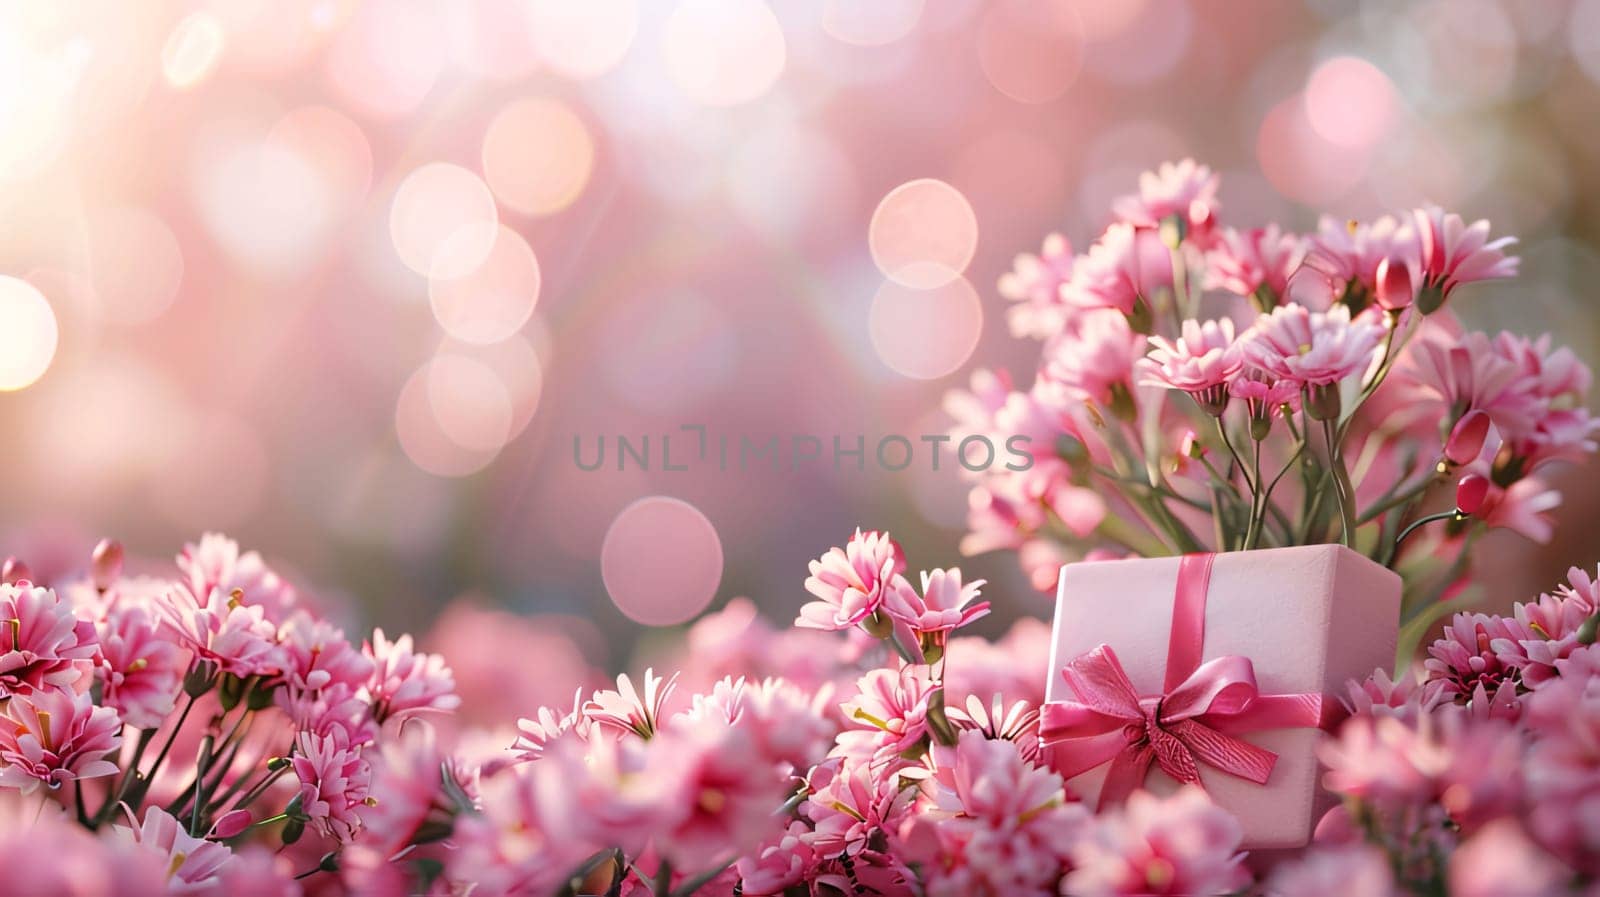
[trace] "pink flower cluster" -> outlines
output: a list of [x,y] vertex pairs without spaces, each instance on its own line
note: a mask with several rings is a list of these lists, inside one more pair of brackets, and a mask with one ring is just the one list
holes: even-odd
[[[966,553],[1013,549],[1037,586],[1048,591],[1063,560],[1088,556],[1224,550],[1341,541],[1382,562],[1436,560],[1441,576],[1427,589],[1430,601],[1450,586],[1450,565],[1485,528],[1509,528],[1537,541],[1549,538],[1549,512],[1559,500],[1538,472],[1548,462],[1577,460],[1595,451],[1596,422],[1585,408],[1591,373],[1569,352],[1541,338],[1463,332],[1450,306],[1461,287],[1516,275],[1510,237],[1491,237],[1489,224],[1431,207],[1360,223],[1323,219],[1314,234],[1295,234],[1275,224],[1243,230],[1224,223],[1216,173],[1188,159],[1142,175],[1136,192],[1113,203],[1113,222],[1078,256],[1062,235],[1049,236],[1040,255],[1022,255],[1000,282],[1014,333],[1043,340],[1033,385],[1021,390],[1002,372],[977,371],[970,388],[946,399],[957,436],[1026,437],[1032,465],[972,473]],[[1467,505],[1453,501],[1461,479]]]
[[[1600,655],[1594,644],[1600,586],[1585,572],[1503,617],[1462,613],[1449,623],[1414,674],[1377,673],[1350,688],[1351,718],[1324,745],[1325,785],[1345,798],[1304,852],[1265,858],[1243,853],[1240,824],[1195,786],[1162,797],[1138,790],[1123,804],[1095,813],[1046,762],[1039,735],[1050,632],[1040,620],[1023,620],[994,642],[958,631],[983,614],[977,590],[956,568],[928,570],[913,588],[903,552],[886,532],[862,532],[812,563],[809,604],[793,628],[772,627],[740,600],[694,624],[670,675],[622,676],[556,707],[529,707],[516,725],[460,726],[446,710],[472,714],[476,697],[461,701],[443,658],[377,632],[359,648],[301,598],[256,605],[249,590],[275,578],[240,579],[231,560],[192,576],[195,557],[248,558],[214,536],[184,555],[172,579],[95,574],[46,588],[19,581],[0,587],[15,637],[0,661],[18,673],[0,725],[0,849],[13,890],[78,895],[490,895],[887,895],[1271,895],[1576,894],[1600,880]],[[501,657],[502,670],[537,671],[516,657]]]

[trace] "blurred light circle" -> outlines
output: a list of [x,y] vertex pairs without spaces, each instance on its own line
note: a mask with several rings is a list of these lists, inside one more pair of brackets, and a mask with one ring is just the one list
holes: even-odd
[[605,534],[600,557],[603,582],[614,604],[628,618],[648,626],[669,626],[686,622],[704,610],[714,597],[721,580],[724,554],[716,529],[705,515],[684,500],[663,496],[652,496],[635,501],[616,516]]
[[932,289],[916,289],[891,280],[885,281],[874,297],[869,314],[869,335],[874,349],[881,360],[898,374],[917,379],[936,379],[959,369],[971,355],[981,334],[983,318],[981,302],[975,289],[965,278],[958,277]]
[[123,207],[98,210],[90,213],[85,224],[88,282],[91,288],[97,315],[105,320],[127,324],[144,323],[161,315],[176,298],[186,267],[177,238],[160,218],[143,209]]
[[856,0],[824,0],[821,12],[822,27],[832,37],[846,43],[861,46],[877,46],[891,43],[909,34],[916,26],[923,12],[924,0],[873,0],[867,3]]
[[1318,66],[1309,79],[1305,91],[1306,114],[1311,127],[1324,139],[1343,146],[1361,147],[1373,145],[1388,131],[1397,111],[1396,93],[1393,84],[1387,75],[1367,60],[1350,56],[1341,56],[1330,59]]
[[0,28],[0,120],[5,123],[0,135],[0,182],[25,180],[38,172],[55,159],[66,142],[72,123],[73,67],[28,45],[21,33]]
[[179,22],[164,45],[161,54],[163,75],[169,84],[181,90],[199,84],[216,68],[224,48],[225,38],[222,23],[212,12],[202,10],[190,14]]
[[70,495],[87,495],[103,502],[103,491],[124,481],[144,477],[161,470],[190,430],[189,413],[173,383],[154,368],[128,357],[109,357],[97,356],[93,364],[63,369],[62,375],[38,386],[49,391],[43,415],[27,432],[34,464]]
[[440,356],[457,355],[468,357],[484,365],[491,370],[505,390],[512,407],[511,425],[506,441],[516,438],[532,420],[538,407],[542,392],[543,372],[541,361],[536,348],[519,333],[507,339],[490,345],[471,344],[447,338],[441,342],[436,354]]
[[281,117],[268,134],[267,143],[290,150],[315,169],[325,183],[330,195],[338,197],[340,206],[352,205],[366,194],[371,184],[373,163],[371,147],[361,127],[342,113],[325,106],[304,106],[292,110]]
[[530,31],[539,56],[549,68],[566,77],[580,80],[595,78],[612,70],[621,62],[633,42],[638,26],[639,13],[637,0],[585,0],[581,3],[564,0],[531,0],[526,7]]
[[[456,477],[469,475],[480,470],[492,461],[498,453],[498,448],[467,448],[446,432],[437,413],[433,393],[451,385],[449,374],[441,378],[445,383],[439,387],[434,387],[432,375],[435,362],[431,360],[418,369],[405,383],[397,400],[395,414],[395,431],[402,449],[411,462],[421,470],[439,476]],[[474,424],[468,419],[451,419],[451,425],[470,434],[474,432]],[[454,412],[447,411],[447,419]],[[486,418],[490,412],[477,419]]]
[[734,212],[769,241],[784,245],[809,233],[834,237],[833,222],[856,213],[858,190],[852,160],[827,135],[785,119],[759,129],[739,143],[727,165],[725,186]]
[[507,81],[527,76],[538,68],[539,59],[535,45],[536,34],[529,26],[527,4],[524,0],[461,0],[449,6],[445,21],[451,63],[474,77],[492,80]]
[[224,61],[230,70],[258,76],[282,75],[301,65],[312,51],[321,48],[316,21],[319,10],[325,7],[327,0],[244,0],[244,2],[210,3],[208,11],[217,17],[225,33],[226,55]]
[[482,264],[494,247],[498,233],[498,217],[493,196],[483,181],[464,167],[447,163],[428,163],[411,172],[395,192],[389,219],[391,240],[401,261],[415,273],[438,278],[463,278]]
[[197,205],[208,231],[231,257],[262,272],[280,274],[301,270],[328,249],[325,239],[334,224],[332,200],[325,182],[308,158],[292,147],[262,140],[224,148],[202,155],[196,173]]
[[977,37],[979,62],[990,83],[1003,94],[1020,102],[1034,104],[1047,102],[1061,96],[1077,78],[1082,64],[1083,40],[1075,12],[1067,0],[998,0],[985,6]]
[[669,78],[691,101],[709,106],[733,106],[751,101],[766,94],[782,74],[786,60],[786,43],[780,23],[763,0],[683,0],[670,13],[662,34],[662,51]]
[[326,56],[326,72],[336,93],[361,113],[377,118],[394,119],[413,112],[431,91],[443,67],[447,42],[442,40],[444,7],[412,0],[368,0],[358,6],[350,21],[338,32]]
[[1055,220],[1067,203],[1068,193],[1066,183],[1068,166],[1063,153],[1032,129],[1025,131],[995,128],[989,130],[966,147],[956,159],[952,177],[984,212],[984,220],[1026,224],[1029,215],[1037,215],[1039,220]]
[[1092,42],[1108,40],[1122,34],[1139,19],[1150,0],[1118,0],[1110,3],[1081,3],[1074,7],[1085,39]]
[[[465,342],[483,344],[498,342],[516,333],[531,316],[539,295],[542,275],[534,252],[518,234],[501,225],[489,254],[470,273],[453,279],[431,278],[429,284],[430,303],[436,320],[448,334]],[[461,240],[447,240],[436,258],[436,267],[445,270],[457,269],[453,257]],[[466,251],[476,251],[476,246],[467,245]]]
[[504,385],[492,369],[478,361],[463,355],[445,354],[435,357],[426,367],[426,385],[429,404],[441,432],[454,443],[468,450],[497,452],[510,439],[513,411],[510,397]]
[[156,477],[151,500],[172,522],[189,530],[204,527],[233,527],[248,521],[259,508],[269,479],[269,459],[265,447],[250,424],[233,416],[220,414],[206,417],[187,429]]
[[868,242],[874,262],[885,276],[915,288],[931,288],[953,279],[965,271],[976,250],[979,224],[970,204],[959,190],[940,180],[925,178],[904,183],[888,193],[878,205],[869,223]]
[[1278,191],[1290,198],[1306,204],[1324,204],[1338,199],[1360,183],[1367,173],[1371,157],[1370,148],[1344,146],[1330,142],[1318,133],[1309,121],[1303,95],[1295,94],[1277,105],[1265,116],[1257,136],[1257,156],[1262,172]]
[[14,391],[27,387],[39,379],[49,367],[56,351],[58,339],[57,321],[49,302],[39,290],[25,281],[0,274],[0,391]]
[[1422,4],[1414,8],[1411,28],[1426,40],[1427,78],[1432,100],[1443,105],[1505,102],[1517,75],[1519,50],[1516,30],[1500,3],[1489,0],[1451,0]]
[[588,183],[594,164],[595,142],[584,122],[566,106],[555,99],[533,98],[515,101],[500,112],[491,123],[483,140],[482,161],[485,177],[494,196],[504,205],[527,215],[549,215],[563,210],[574,202]]

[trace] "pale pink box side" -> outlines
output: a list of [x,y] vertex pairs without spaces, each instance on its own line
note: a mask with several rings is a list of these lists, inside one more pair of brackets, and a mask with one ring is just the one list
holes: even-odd
[[[1320,545],[1219,554],[1214,562],[1206,607],[1205,660],[1226,654],[1250,657],[1262,693],[1321,692],[1334,702],[1345,693],[1345,683],[1394,664],[1401,581],[1391,571],[1342,546]],[[1080,563],[1065,565],[1060,578],[1047,700],[1072,697],[1059,672],[1063,662],[1103,643],[1112,646],[1140,694],[1159,694],[1163,681],[1179,561],[1178,557]],[[1272,776],[1264,787],[1202,766],[1202,782],[1215,800],[1240,818],[1247,848],[1297,847],[1308,842],[1315,822],[1333,801],[1320,787],[1316,745],[1323,734],[1313,729],[1284,729],[1248,734],[1244,738],[1279,755]],[[1068,786],[1090,803],[1097,801],[1105,766],[1071,779]],[[1155,769],[1145,784],[1152,791],[1165,794],[1178,785]]]

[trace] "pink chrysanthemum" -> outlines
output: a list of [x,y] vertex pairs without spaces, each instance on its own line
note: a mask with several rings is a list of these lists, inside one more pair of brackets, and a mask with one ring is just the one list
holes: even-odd
[[989,614],[990,604],[986,601],[974,604],[985,581],[981,580],[963,584],[959,568],[922,571],[922,591],[920,595],[910,590],[891,590],[885,598],[883,609],[891,618],[903,623],[919,634],[947,634]]
[[1537,688],[1556,676],[1556,665],[1578,648],[1579,628],[1597,611],[1593,583],[1584,571],[1573,567],[1569,572],[1569,584],[1553,594],[1541,594],[1535,601],[1515,604],[1512,618],[1504,620],[1504,634],[1495,638],[1491,646],[1500,662],[1519,671],[1521,683],[1530,688]]
[[1022,253],[1016,256],[1012,270],[1002,275],[998,284],[998,292],[1005,298],[1017,303],[1008,310],[1008,322],[1013,336],[1046,339],[1061,331],[1065,327],[1071,309],[1061,298],[1061,287],[1071,279],[1074,263],[1074,255],[1070,242],[1059,234],[1051,234],[1045,238],[1039,254]]
[[570,735],[584,741],[592,724],[588,716],[583,713],[582,689],[575,692],[573,708],[565,714],[548,707],[540,707],[535,718],[520,718],[517,722],[517,737],[511,748],[512,753],[521,761],[533,761],[540,758],[550,744],[559,739]]
[[368,805],[372,773],[370,764],[361,754],[361,748],[352,745],[344,731],[336,728],[322,735],[302,731],[296,738],[296,751],[291,760],[294,772],[300,782],[299,795],[301,810],[318,832],[343,844],[351,843],[362,825],[360,810]]
[[1112,897],[1116,895],[1217,895],[1236,891],[1249,881],[1239,850],[1242,834],[1238,821],[1228,812],[1215,806],[1200,788],[1187,785],[1169,798],[1158,798],[1143,791],[1133,793],[1123,808],[1097,818],[1088,836],[1077,840],[1070,853],[1075,867],[1066,877],[1061,890],[1077,897]]
[[295,611],[278,631],[284,659],[284,674],[290,684],[298,688],[314,690],[338,683],[355,690],[366,684],[374,669],[374,661],[354,648],[338,628],[303,611]]
[[1298,858],[1275,868],[1266,888],[1266,897],[1401,897],[1388,859],[1382,850],[1375,846],[1363,844],[1351,844],[1322,848],[1314,847]]
[[173,816],[156,806],[146,808],[142,823],[135,824],[130,811],[129,826],[114,826],[114,836],[156,857],[168,872],[168,894],[220,893],[221,876],[232,859],[232,853],[227,846],[191,836]]
[[1346,684],[1347,696],[1341,700],[1347,710],[1355,716],[1394,716],[1410,720],[1422,713],[1431,711],[1440,696],[1440,690],[1424,688],[1422,681],[1413,670],[1407,670],[1392,678],[1387,671],[1380,668],[1363,680],[1351,680]]
[[1484,280],[1512,277],[1517,273],[1519,258],[1506,255],[1505,248],[1516,242],[1514,236],[1489,240],[1490,222],[1481,219],[1467,226],[1459,214],[1445,212],[1435,205],[1415,210],[1412,217],[1417,238],[1424,277],[1423,290],[1436,290],[1441,304],[1458,285]]
[[816,862],[815,854],[805,839],[811,828],[802,821],[791,821],[783,833],[739,860],[735,868],[740,878],[742,894],[769,895],[781,894],[788,888],[802,883]]
[[226,594],[214,587],[203,601],[185,587],[171,589],[157,607],[164,627],[178,643],[193,653],[196,659],[212,664],[220,671],[242,678],[258,675],[275,675],[282,670],[283,658],[277,643],[277,628],[265,618],[262,607],[244,603],[242,593]]
[[[505,770],[484,782],[481,813],[464,815],[457,821],[453,838],[457,849],[449,851],[445,877],[457,885],[459,892],[490,897],[515,897],[555,893],[593,847],[573,836],[565,818],[552,819],[542,814],[531,766]],[[568,811],[583,818],[592,808],[572,806]]]
[[[1052,386],[1066,391],[1051,398],[1086,399],[1102,406],[1114,406],[1119,400],[1130,401],[1136,366],[1147,350],[1147,339],[1132,330],[1125,315],[1105,310],[1091,310],[1078,315],[1071,326],[1047,345],[1042,363],[1044,378],[1034,386],[1034,397],[1043,397]],[[1003,411],[997,416],[997,423],[1007,412]],[[1050,405],[1061,405],[1061,401],[1050,401]]]
[[1263,315],[1239,341],[1246,361],[1277,378],[1313,386],[1333,384],[1366,371],[1373,359],[1384,333],[1382,326],[1366,317],[1352,319],[1347,307],[1341,305],[1324,312],[1312,312],[1297,303],[1277,308],[1271,314]]
[[1508,400],[1517,402],[1530,410],[1530,420],[1526,426],[1504,428],[1502,434],[1520,474],[1552,460],[1578,460],[1596,451],[1595,435],[1600,422],[1592,418],[1585,406],[1592,378],[1590,370],[1566,347],[1552,349],[1549,334],[1533,339],[1502,331],[1493,341],[1493,352],[1516,372],[1515,381],[1507,388]]
[[908,666],[899,670],[875,669],[863,675],[857,683],[858,693],[840,706],[851,726],[871,730],[874,742],[881,751],[897,754],[913,748],[928,732],[927,712],[934,687],[927,675],[928,667]]
[[1436,683],[1441,695],[1464,704],[1480,687],[1492,695],[1505,684],[1515,688],[1519,680],[1517,667],[1504,662],[1493,644],[1498,640],[1509,640],[1512,634],[1504,618],[1480,613],[1456,613],[1443,631],[1443,636],[1430,645],[1424,667],[1427,680]]
[[0,761],[6,765],[0,771],[0,786],[32,791],[42,783],[53,790],[68,782],[115,774],[119,768],[105,757],[121,744],[121,723],[114,709],[92,705],[90,695],[53,690],[11,696],[0,716]]
[[1390,260],[1391,264],[1414,261],[1419,254],[1416,232],[1408,221],[1386,215],[1370,223],[1339,220],[1323,215],[1299,271],[1326,281],[1329,301],[1337,300],[1349,291],[1369,296],[1377,289],[1377,270],[1381,262]]
[[1148,303],[1157,290],[1173,287],[1173,267],[1170,251],[1156,232],[1124,222],[1113,223],[1077,262],[1071,280],[1061,287],[1061,296],[1070,305],[1084,309],[1113,309],[1127,315],[1134,315],[1141,306],[1148,308]]
[[1589,875],[1600,874],[1600,674],[1600,648],[1588,646],[1561,664],[1562,670],[1572,672],[1529,696],[1526,722],[1536,734],[1524,764],[1531,809],[1528,822],[1534,835],[1543,845]]
[[653,669],[647,668],[643,677],[642,694],[625,673],[618,676],[616,690],[598,690],[582,708],[583,715],[592,723],[619,733],[631,733],[645,739],[653,737],[659,729],[664,706],[674,690],[678,674],[664,680],[654,674]]
[[1216,198],[1221,179],[1208,167],[1188,157],[1178,162],[1163,162],[1157,170],[1140,173],[1138,193],[1120,197],[1113,204],[1113,212],[1123,221],[1141,228],[1153,228],[1169,217],[1176,216],[1184,221],[1187,231],[1198,238],[1209,232],[1214,224],[1220,205]]
[[675,817],[656,832],[653,844],[678,869],[688,870],[718,858],[731,859],[777,833],[784,822],[773,810],[784,801],[786,781],[758,748],[749,731],[742,727],[674,726],[649,743],[646,766],[641,775],[663,781],[668,791],[680,798],[670,804]]
[[15,583],[0,584],[0,700],[8,696],[71,687],[88,669],[96,651],[94,625],[76,618],[70,606],[51,589],[34,586],[23,579]]
[[442,656],[415,651],[411,635],[403,634],[393,641],[388,640],[381,629],[377,629],[363,648],[363,653],[372,665],[372,673],[364,692],[372,707],[374,716],[380,723],[392,719],[404,719],[429,711],[447,712],[460,706],[461,699],[455,692],[454,677]]
[[1283,232],[1275,223],[1266,227],[1240,231],[1231,228],[1222,230],[1215,246],[1207,255],[1206,288],[1225,290],[1245,297],[1258,296],[1263,305],[1276,305],[1286,294],[1290,275],[1299,268],[1307,251],[1303,237]]
[[1561,504],[1561,493],[1548,487],[1544,480],[1537,476],[1523,477],[1505,488],[1492,483],[1479,509],[1473,516],[1482,520],[1489,528],[1503,528],[1513,531],[1534,542],[1542,544],[1549,542],[1554,532],[1554,521],[1550,513]]
[[174,709],[189,662],[188,653],[162,636],[159,624],[145,607],[130,604],[115,608],[96,626],[99,633],[97,663],[102,703],[115,709],[126,724],[139,729],[156,728]]
[[1244,362],[1242,351],[1235,339],[1233,321],[1227,320],[1199,322],[1188,318],[1183,323],[1181,337],[1172,342],[1160,336],[1150,337],[1151,351],[1141,362],[1141,385],[1161,386],[1187,392],[1211,414],[1220,414],[1227,404],[1229,383],[1242,369]]
[[859,528],[844,548],[834,548],[809,564],[810,575],[805,582],[805,589],[817,599],[803,605],[795,626],[827,630],[843,630],[861,623],[878,612],[887,591],[893,589],[911,589],[902,574],[905,568],[904,555],[886,532],[862,532]]
[[804,839],[819,856],[827,858],[856,856],[867,850],[870,843],[889,831],[898,830],[910,810],[915,789],[903,786],[898,776],[876,770],[868,763],[843,764],[835,761],[813,768],[808,781],[810,792],[800,810],[814,825],[813,831]]
[[260,555],[254,551],[241,552],[238,542],[218,533],[205,533],[197,543],[188,543],[175,560],[191,593],[197,596],[207,595],[214,589],[227,596],[237,589],[241,591],[243,603],[261,607],[266,618],[276,623],[285,619],[299,600],[296,589],[266,565]]
[[1029,763],[1037,764],[1041,755],[1039,736],[1040,710],[1028,702],[1020,700],[1013,703],[1007,708],[1000,693],[994,693],[988,708],[976,695],[968,695],[964,707],[951,707],[946,711],[950,721],[962,730],[979,732],[987,739],[1010,742],[1021,757]]

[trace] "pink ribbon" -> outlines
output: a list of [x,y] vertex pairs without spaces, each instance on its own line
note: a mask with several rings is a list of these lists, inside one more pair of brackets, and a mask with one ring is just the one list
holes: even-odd
[[1117,802],[1142,785],[1152,764],[1180,783],[1200,784],[1200,764],[1262,785],[1268,780],[1278,757],[1272,752],[1237,738],[1236,734],[1269,729],[1326,726],[1338,705],[1317,694],[1261,695],[1249,658],[1228,654],[1202,663],[1205,607],[1213,555],[1187,555],[1181,560],[1175,597],[1163,694],[1142,697],[1133,686],[1112,648],[1103,644],[1069,661],[1061,672],[1077,699],[1046,703],[1042,709],[1041,740],[1051,751],[1053,766],[1066,779],[1106,763],[1111,763],[1100,797],[1101,806]]

